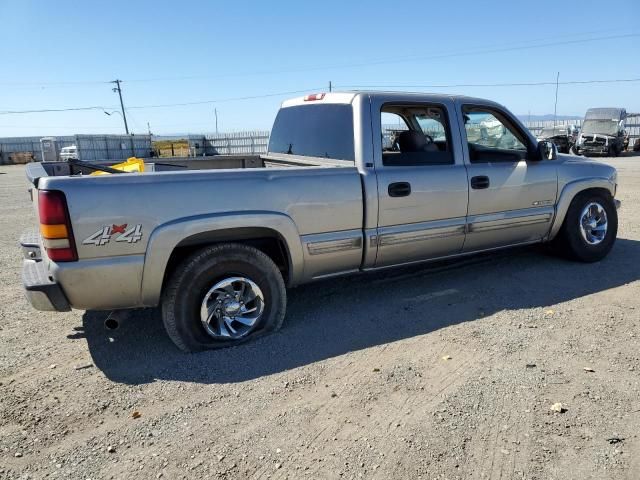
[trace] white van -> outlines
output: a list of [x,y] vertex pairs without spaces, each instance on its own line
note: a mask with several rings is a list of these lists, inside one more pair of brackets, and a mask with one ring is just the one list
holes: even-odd
[[63,147],[60,151],[60,161],[67,161],[65,160],[73,159],[78,160],[77,147],[76,145],[71,145],[73,146]]

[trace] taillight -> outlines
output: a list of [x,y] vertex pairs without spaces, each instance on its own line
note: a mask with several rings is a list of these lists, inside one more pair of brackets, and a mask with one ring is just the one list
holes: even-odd
[[38,206],[40,222],[40,232],[43,240],[43,244],[48,256],[52,261],[63,262],[76,261],[78,258],[65,197],[61,191],[40,190],[38,193]]
[[314,94],[311,94],[304,97],[304,101],[314,101],[321,100],[325,97],[325,93],[318,93]]

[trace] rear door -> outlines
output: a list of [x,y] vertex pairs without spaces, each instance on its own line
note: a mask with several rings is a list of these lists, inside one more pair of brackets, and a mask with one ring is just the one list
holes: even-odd
[[[459,132],[455,125],[454,102],[400,102],[386,103],[381,100],[373,100],[371,112],[374,136],[374,149],[378,187],[378,218],[376,267],[381,267],[441,257],[459,253],[464,244],[468,194],[468,183],[466,170],[463,162]],[[426,139],[426,145],[401,145],[398,140],[403,131],[413,130],[418,138]]]
[[536,147],[522,127],[509,113],[493,105],[463,104],[459,105],[466,138],[464,145],[470,187],[466,238],[463,251],[467,252],[541,240],[549,232],[557,194],[557,160],[534,160]]

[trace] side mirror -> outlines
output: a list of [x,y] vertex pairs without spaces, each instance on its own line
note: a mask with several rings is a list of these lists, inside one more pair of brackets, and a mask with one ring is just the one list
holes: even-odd
[[536,159],[543,160],[555,160],[557,157],[557,149],[556,145],[552,142],[548,141],[539,141],[538,144],[538,158]]

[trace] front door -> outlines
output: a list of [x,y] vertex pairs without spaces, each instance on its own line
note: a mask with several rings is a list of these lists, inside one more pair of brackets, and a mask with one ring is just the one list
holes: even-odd
[[378,150],[376,169],[379,199],[376,267],[381,267],[440,257],[460,253],[464,242],[468,195],[468,183],[467,174],[462,158],[461,144],[458,130],[451,127],[451,119],[455,119],[454,103],[449,104],[403,103],[372,105],[372,117],[378,124],[373,126],[375,132],[379,132],[380,143],[374,145]]
[[557,161],[531,159],[535,147],[522,128],[508,113],[492,106],[461,105],[461,112],[465,127],[469,184],[469,200],[466,238],[463,251],[467,252],[541,240],[548,233],[554,213],[557,191]]

